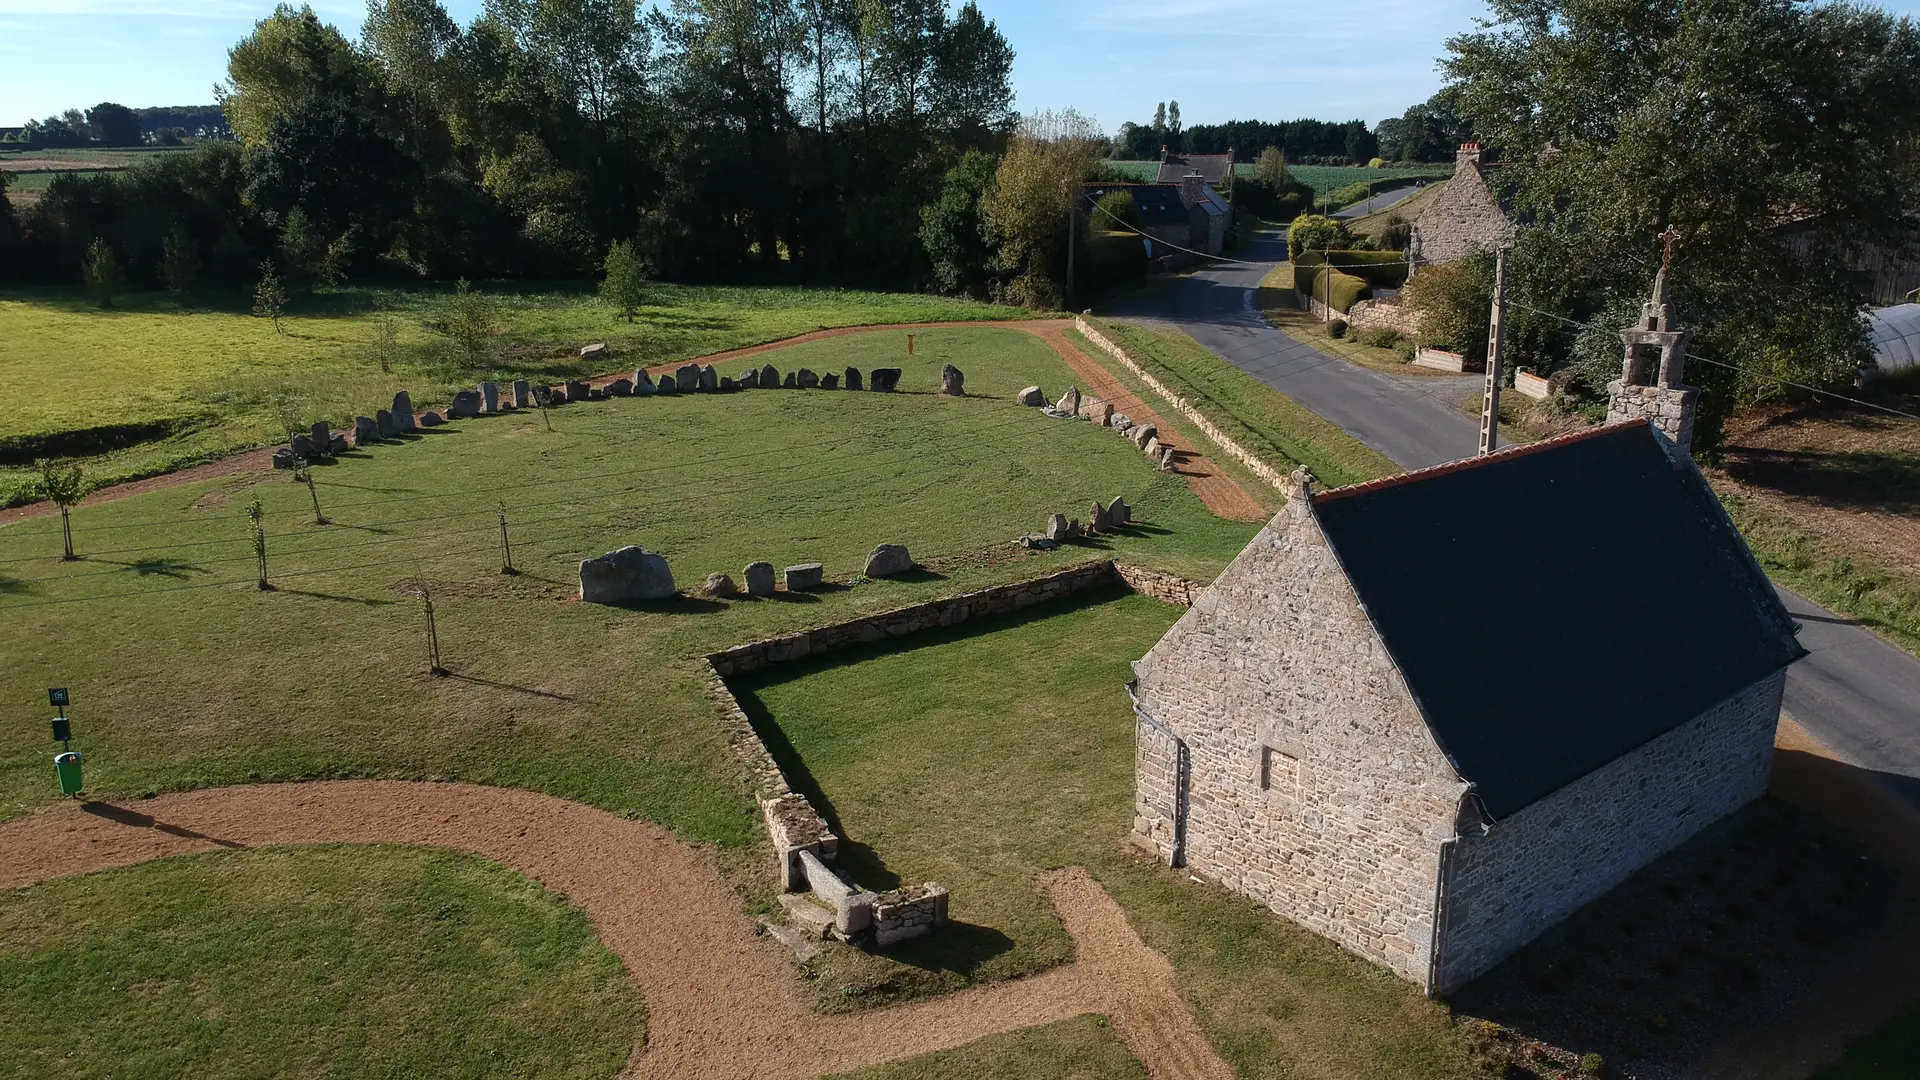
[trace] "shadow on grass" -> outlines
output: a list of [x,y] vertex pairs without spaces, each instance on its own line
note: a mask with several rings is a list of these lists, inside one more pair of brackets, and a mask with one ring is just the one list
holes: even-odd
[[370,607],[394,605],[401,602],[396,600],[356,597],[280,587],[275,590],[286,595],[361,605]]
[[35,591],[28,582],[13,577],[0,572],[0,595],[29,595]]
[[881,580],[903,583],[922,583],[949,580],[948,575],[943,574],[925,567],[916,565],[907,571],[890,575]]
[[203,574],[207,572],[204,567],[179,560],[169,559],[150,559],[127,562],[94,558],[87,561],[95,563],[123,567],[139,577],[161,577],[177,580],[184,580],[195,574]]
[[486,679],[453,671],[448,671],[446,677],[456,680],[497,689],[507,690],[538,697],[575,704],[591,703],[580,698],[570,695]]
[[956,921],[951,921],[936,933],[883,948],[875,947],[869,950],[885,955],[890,960],[927,971],[952,973],[969,977],[988,961],[1013,949],[1015,941],[998,929]]
[[634,612],[674,615],[706,614],[726,610],[730,604],[713,599],[677,594],[665,600],[620,602],[601,605]]

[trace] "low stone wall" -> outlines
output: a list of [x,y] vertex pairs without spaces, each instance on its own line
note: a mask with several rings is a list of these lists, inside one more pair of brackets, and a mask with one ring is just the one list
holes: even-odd
[[1287,489],[1286,472],[1271,465],[1254,455],[1222,431],[1198,409],[1176,394],[1144,370],[1116,344],[1102,334],[1083,318],[1076,317],[1076,329],[1092,343],[1115,358],[1135,376],[1201,431],[1203,435],[1220,449],[1263,480],[1283,491]]
[[1173,575],[1123,564],[1113,564],[1113,571],[1127,587],[1136,593],[1183,607],[1190,607],[1206,586]]
[[1528,372],[1523,368],[1516,371],[1514,385],[1515,391],[1525,396],[1538,400],[1547,400],[1551,395],[1550,379]]
[[1351,330],[1387,329],[1411,338],[1417,334],[1419,323],[1419,314],[1394,301],[1382,299],[1372,299],[1356,302],[1345,317]]
[[1411,362],[1413,365],[1436,370],[1459,373],[1476,372],[1482,370],[1482,365],[1469,362],[1462,354],[1426,347],[1422,347],[1417,350],[1415,357]]
[[872,926],[876,945],[883,946],[928,934],[948,922],[948,889],[929,881],[922,886],[906,888],[875,897],[871,905]]

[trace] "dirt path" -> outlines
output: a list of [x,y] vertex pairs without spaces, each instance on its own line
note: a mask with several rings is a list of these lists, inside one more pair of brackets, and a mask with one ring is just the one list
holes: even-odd
[[164,796],[130,805],[69,803],[0,826],[0,890],[180,853],[273,844],[355,842],[429,844],[473,852],[521,871],[562,895],[587,915],[643,993],[649,1016],[645,1046],[637,1046],[623,1075],[632,1078],[743,1078],[797,1080],[955,1047],[988,1035],[1098,1011],[1112,1016],[1117,1031],[1154,1077],[1169,1080],[1225,1080],[1233,1072],[1205,1043],[1174,986],[1170,964],[1139,941],[1116,903],[1082,870],[1057,871],[1044,883],[1077,947],[1077,962],[1031,978],[969,990],[930,1001],[860,1015],[822,1016],[810,1010],[788,954],[757,933],[709,858],[657,827],[535,792],[457,784],[343,781],[222,788]]
[[1920,962],[1920,818],[1905,801],[1882,788],[1872,774],[1837,759],[1794,720],[1783,715],[1777,735],[1771,794],[1827,818],[1851,833],[1903,879],[1906,894],[1895,899],[1888,932],[1787,1015],[1775,1018],[1710,1053],[1697,1074],[1704,1080],[1802,1080],[1839,1059],[1850,1042],[1877,1029],[1914,999],[1917,992],[1913,974]]
[[[657,378],[689,363],[711,365],[823,339],[865,333],[956,328],[1004,328],[1028,331],[1048,343],[1078,375],[1119,410],[1147,423],[1163,426],[1155,414],[1102,367],[1075,348],[1060,332],[1072,323],[1067,320],[1034,320],[1026,321],[962,321],[886,324],[824,329],[773,342],[651,366],[646,370]],[[254,449],[183,470],[103,487],[89,495],[80,505],[91,505],[180,485],[242,473],[268,474],[274,447]],[[1187,477],[1190,488],[1214,514],[1233,520],[1265,520],[1267,516],[1239,485],[1194,451],[1176,451],[1176,471]],[[55,513],[53,503],[37,502],[0,510],[0,526]],[[602,387],[619,378],[631,378],[631,371],[594,376],[583,381]]]

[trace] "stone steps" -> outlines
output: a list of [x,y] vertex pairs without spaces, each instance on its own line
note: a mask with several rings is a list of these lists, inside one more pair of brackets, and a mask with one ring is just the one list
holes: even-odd
[[785,893],[780,896],[780,902],[792,927],[815,940],[828,938],[834,929],[836,914],[834,909],[818,900],[810,893]]

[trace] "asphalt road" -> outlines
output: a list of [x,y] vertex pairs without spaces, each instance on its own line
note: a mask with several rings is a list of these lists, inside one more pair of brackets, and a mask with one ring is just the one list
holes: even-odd
[[1352,220],[1390,207],[1410,197],[1422,189],[1422,185],[1408,185],[1378,192],[1370,199],[1352,205],[1332,214],[1333,218],[1341,220]]
[[[1251,289],[1286,256],[1284,241],[1272,235],[1248,245],[1243,262],[1223,263],[1173,281],[1168,290],[1149,298],[1116,304],[1102,314],[1176,326],[1231,363],[1326,418],[1408,470],[1471,456],[1477,450],[1478,422],[1451,403],[1478,387],[1480,378],[1398,378],[1353,365],[1275,330],[1253,309]],[[1898,650],[1852,620],[1829,611],[1786,589],[1778,591],[1801,627],[1800,641],[1811,654],[1789,669],[1784,709],[1839,758],[1869,771],[1920,809],[1920,659]]]

